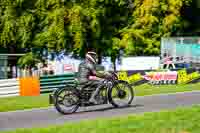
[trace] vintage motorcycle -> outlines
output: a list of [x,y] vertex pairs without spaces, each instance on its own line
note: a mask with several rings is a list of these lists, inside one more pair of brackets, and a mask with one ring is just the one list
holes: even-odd
[[53,94],[50,94],[50,103],[54,104],[55,107],[58,112],[62,114],[70,114],[76,112],[79,107],[84,107],[111,103],[114,107],[122,107],[127,106],[131,104],[134,98],[134,93],[133,88],[128,82],[123,80],[119,80],[116,74],[117,73],[112,72],[112,76],[109,78],[104,79],[98,86],[100,90],[96,97],[94,98],[99,102],[95,104],[89,102],[89,99],[96,89],[93,88],[93,86],[89,86],[85,85],[83,89],[82,86],[77,84],[73,85],[66,84],[65,87],[60,88],[54,91]]

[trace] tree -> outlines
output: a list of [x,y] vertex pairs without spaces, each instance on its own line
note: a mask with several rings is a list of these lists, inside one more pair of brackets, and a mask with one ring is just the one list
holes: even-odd
[[67,15],[65,21],[67,25],[64,25],[67,27],[68,31],[68,35],[69,39],[68,40],[69,44],[73,50],[83,56],[86,50],[90,48],[96,49],[99,55],[110,55],[114,52],[112,52],[113,44],[113,39],[117,37],[118,35],[118,31],[127,24],[128,24],[128,18],[130,15],[129,7],[128,9],[129,2],[125,0],[117,0],[119,1],[113,0],[86,0],[84,1],[68,2],[68,7],[69,7]]
[[94,47],[98,51],[102,51],[106,54],[112,57],[113,62],[114,62],[119,53],[119,49],[124,48],[126,52],[126,55],[158,55],[160,52],[160,43],[161,37],[169,37],[172,33],[177,32],[183,27],[183,20],[181,12],[182,8],[190,4],[191,0],[132,0],[109,0],[111,1],[103,0],[86,0],[84,1],[79,1],[71,2],[70,7],[68,11],[68,27],[71,40],[72,49],[73,49],[77,52],[85,52],[86,47]]
[[179,31],[183,25],[183,20],[181,14],[181,10],[184,6],[188,6],[188,4],[192,1],[190,0],[175,0],[177,1],[171,0],[134,0],[134,5],[133,18],[129,25],[124,28],[120,31],[122,39],[121,40],[122,45],[126,46],[127,54],[130,55],[158,55],[160,52],[160,43],[161,37],[168,37],[172,34],[171,33]]
[[18,49],[24,48],[27,52],[31,52],[32,48],[46,49],[49,51],[54,51],[58,52],[64,49],[68,52],[72,52],[83,57],[85,52],[89,49],[95,49],[99,55],[111,56],[113,63],[118,56],[120,49],[125,49],[126,56],[133,55],[158,55],[160,50],[160,41],[161,37],[171,36],[172,33],[180,31],[183,27],[184,23],[181,11],[182,9],[190,4],[192,0],[111,0],[11,0],[0,0],[0,47],[10,48],[10,51],[14,52]]
[[[0,0],[0,16],[1,14],[0,23],[0,47],[9,48],[9,52],[16,53],[18,49],[27,49],[23,52],[31,52],[31,48],[45,48],[49,50],[59,51],[65,48],[64,43],[65,38],[64,37],[64,1],[60,0],[12,0],[14,1],[8,0]],[[34,56],[29,56],[34,53],[30,53],[25,55],[19,62],[30,62],[34,62],[34,59],[29,57],[36,57]]]

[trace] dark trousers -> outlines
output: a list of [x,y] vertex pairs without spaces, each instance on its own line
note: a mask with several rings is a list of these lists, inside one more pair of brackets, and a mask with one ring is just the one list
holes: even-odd
[[80,87],[82,90],[89,89],[94,89],[95,90],[91,97],[92,98],[93,98],[99,93],[100,89],[98,86],[98,84],[99,86],[102,80],[90,80],[86,82],[82,82],[80,83]]

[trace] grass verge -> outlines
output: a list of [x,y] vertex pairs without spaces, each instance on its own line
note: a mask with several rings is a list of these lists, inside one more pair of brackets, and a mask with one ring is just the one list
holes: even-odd
[[88,120],[77,123],[68,123],[64,125],[60,126],[56,126],[44,128],[32,129],[20,129],[15,131],[7,132],[3,132],[6,133],[67,133],[65,132],[72,133],[103,133],[101,132],[108,133],[199,133],[200,129],[200,114],[199,116],[200,110],[200,106],[192,106],[194,107],[186,108],[181,108],[171,111],[166,111],[150,113],[146,113],[138,115],[131,115],[124,117],[120,117],[109,119]]
[[12,111],[19,110],[30,109],[34,108],[47,107],[49,106],[48,101],[48,95],[46,94],[44,94],[40,96],[30,96],[32,97],[26,96],[19,96],[3,98],[0,98],[0,104],[1,102],[0,108],[0,112]]
[[197,84],[193,84],[177,85],[152,85],[146,84],[139,86],[137,86],[133,89],[135,90],[135,94],[138,96],[143,96],[147,95],[162,94],[173,93],[180,92],[195,91],[200,91],[200,83],[195,83]]
[[[0,108],[0,112],[12,111],[17,110],[29,109],[43,107],[47,107],[49,106],[48,99],[48,94],[43,94],[43,95],[35,97],[18,97],[0,98],[0,102],[1,104]],[[196,83],[198,84],[179,85],[166,85],[154,86],[146,84],[139,86],[138,86],[134,88],[136,97],[137,96],[142,96],[156,94],[162,94],[179,92],[192,91],[196,90],[200,90],[200,83]]]

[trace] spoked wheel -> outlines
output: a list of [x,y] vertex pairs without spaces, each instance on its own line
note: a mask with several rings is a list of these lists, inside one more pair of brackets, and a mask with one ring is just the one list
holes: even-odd
[[55,101],[54,104],[57,111],[62,114],[70,114],[75,112],[79,107],[79,99],[78,94],[76,88],[72,87],[73,86],[69,86],[64,88],[60,90],[59,90],[55,97]]
[[130,105],[134,97],[134,92],[132,86],[127,82],[122,80],[118,80],[113,86],[113,87],[109,89],[108,93],[108,97],[111,104],[115,107],[125,107]]

